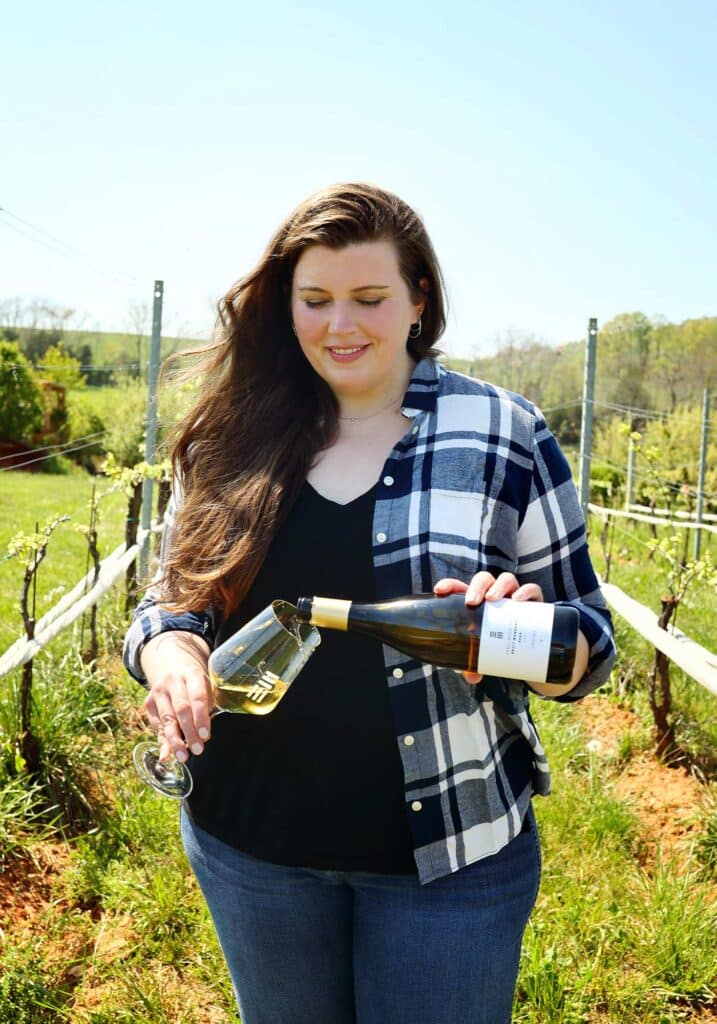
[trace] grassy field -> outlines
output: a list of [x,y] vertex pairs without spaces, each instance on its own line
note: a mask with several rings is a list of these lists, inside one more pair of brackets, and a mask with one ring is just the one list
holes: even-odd
[[[237,1024],[231,991],[204,904],[184,860],[179,839],[176,805],[143,789],[131,767],[131,747],[144,730],[139,709],[143,692],[123,672],[117,654],[124,623],[116,601],[103,602],[100,625],[104,651],[94,672],[82,664],[72,644],[61,644],[36,659],[35,717],[53,790],[23,776],[12,758],[17,673],[0,681],[0,1024]],[[651,660],[650,650],[618,621],[621,656],[612,680],[600,693],[573,707],[536,700],[533,711],[554,772],[553,796],[535,802],[544,851],[543,885],[525,940],[514,1013],[517,1024],[706,1024],[717,1019],[717,787],[702,755],[699,770],[668,768],[654,760],[644,691]],[[87,479],[0,474],[1,543],[19,528],[32,530],[35,519],[72,506],[79,520],[90,494]],[[673,670],[680,742],[697,756],[717,747],[713,724],[716,699]],[[646,557],[641,533],[615,543],[610,579],[647,604],[660,600],[661,570]],[[71,546],[67,524],[56,534],[58,566],[48,554],[43,598],[84,571],[83,545]],[[715,651],[714,594],[696,588],[680,621],[682,628]],[[111,551],[122,535],[123,499],[108,503],[102,531],[104,550]],[[70,777],[85,796],[80,815],[70,823],[58,812],[68,794],[58,783]],[[18,567],[0,563],[3,619],[12,614]],[[592,548],[597,567],[602,570],[599,540],[593,537]],[[47,812],[48,792],[56,794],[56,810]]]
[[[90,477],[82,471],[68,475],[33,474],[19,471],[0,472],[0,560],[4,556],[9,541],[18,533],[33,534],[37,522],[41,530],[49,518],[56,514],[67,514],[71,519],[59,525],[50,540],[46,560],[41,564],[37,578],[37,619],[55,604],[63,594],[84,576],[87,566],[87,542],[78,527],[87,527],[93,487],[101,494],[109,491],[111,485],[108,479]],[[0,561],[0,653],[23,631],[19,603],[24,567],[19,558]],[[123,540],[127,501],[122,493],[113,493],[99,504],[99,545],[102,557],[109,553]]]

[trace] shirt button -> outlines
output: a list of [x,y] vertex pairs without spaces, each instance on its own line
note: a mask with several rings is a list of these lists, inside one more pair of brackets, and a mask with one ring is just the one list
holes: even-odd
[[383,481],[384,485],[389,487],[393,485],[394,483],[394,479],[392,476],[388,475],[383,478]]
[[422,802],[417,800],[412,802],[411,807],[411,809],[415,812],[419,812],[422,808]]
[[376,540],[380,543],[382,543],[386,541],[387,537],[387,535],[383,532],[379,532],[376,536]]
[[411,735],[406,735],[403,741],[405,746],[410,746],[414,745],[415,741],[414,737]]
[[395,678],[402,678],[404,675],[404,671],[400,668],[398,667],[393,669],[392,674]]
[[419,429],[418,426],[414,426],[411,431],[412,436],[413,435],[417,434]]

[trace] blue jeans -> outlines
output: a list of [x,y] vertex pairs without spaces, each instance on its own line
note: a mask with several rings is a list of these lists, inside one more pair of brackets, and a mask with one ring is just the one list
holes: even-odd
[[242,854],[196,827],[182,812],[182,833],[187,855],[208,904],[231,975],[243,1024],[507,1024],[510,1020],[522,936],[536,898],[540,873],[540,855],[536,824],[531,809],[528,827],[499,853],[422,887],[415,876],[326,871],[278,866]]

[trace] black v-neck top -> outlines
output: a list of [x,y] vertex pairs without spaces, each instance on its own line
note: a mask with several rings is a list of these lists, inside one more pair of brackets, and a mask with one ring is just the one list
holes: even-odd
[[[263,717],[223,714],[212,722],[212,737],[203,754],[189,761],[196,788],[187,802],[190,815],[198,826],[245,853],[274,863],[330,870],[412,873],[416,871],[406,814],[402,767],[390,709],[381,645],[369,637],[322,629],[322,641],[275,711]],[[361,601],[375,600],[371,541],[374,488],[344,506],[328,500],[307,483],[273,541],[261,571],[239,611],[220,627],[217,645],[277,597],[295,603],[299,595],[321,595]]]

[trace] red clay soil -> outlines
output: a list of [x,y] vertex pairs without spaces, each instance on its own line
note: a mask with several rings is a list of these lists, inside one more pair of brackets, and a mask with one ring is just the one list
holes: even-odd
[[11,928],[14,934],[25,931],[33,931],[38,919],[55,901],[53,897],[53,884],[69,863],[70,855],[65,844],[48,842],[34,845],[33,850],[35,862],[30,860],[14,861],[0,867],[0,943],[5,940],[7,931]]
[[[647,847],[653,852],[660,849],[664,857],[674,856],[679,860],[687,856],[689,847],[700,834],[699,809],[704,805],[705,787],[686,766],[669,767],[657,760],[650,750],[631,756],[618,778],[615,787],[615,795],[626,801],[643,826]],[[591,697],[575,706],[588,743],[592,742],[596,755],[615,756],[625,734],[644,735],[644,725],[634,713],[600,697]]]

